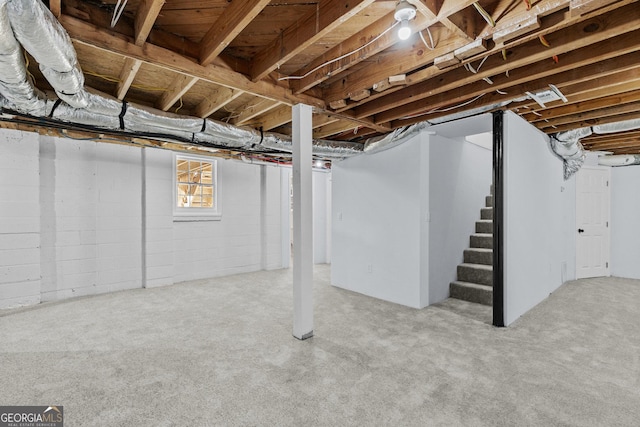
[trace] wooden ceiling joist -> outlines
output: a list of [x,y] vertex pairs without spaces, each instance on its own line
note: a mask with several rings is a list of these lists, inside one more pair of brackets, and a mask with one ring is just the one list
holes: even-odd
[[201,65],[207,65],[211,63],[266,6],[271,0],[237,0],[230,3],[228,7],[218,19],[211,27],[200,43],[201,44],[200,61]]
[[376,0],[354,0],[347,2],[340,0],[319,0],[315,11],[305,16],[288,27],[269,45],[255,56],[251,72],[251,77],[254,82],[263,78],[278,67],[278,65],[287,61],[330,32],[375,1]]
[[223,87],[221,87],[216,89],[196,106],[194,113],[197,117],[205,118],[222,108],[243,94],[243,91]]
[[172,106],[198,81],[199,78],[187,75],[178,74],[166,90],[162,94],[156,102],[156,108],[166,112]]
[[[451,91],[464,91],[467,99],[489,91],[503,89],[520,82],[551,75],[562,70],[573,70],[575,67],[585,65],[632,51],[640,49],[640,45],[636,42],[640,25],[640,9],[634,17],[630,17],[618,26],[605,27],[602,32],[596,31],[587,35],[570,27],[554,38],[555,44],[550,48],[531,42],[519,47],[517,57],[506,61],[494,55],[488,59],[482,69],[474,75],[463,69],[457,69],[446,74],[437,82],[437,86],[428,81],[400,90],[377,100],[363,105],[355,109],[356,117],[367,117],[379,113],[379,122],[384,122],[412,114],[423,109],[425,102],[419,102],[438,94]],[[568,51],[556,65],[550,56],[561,54]],[[615,37],[620,44],[607,43],[607,39]],[[491,78],[493,84],[482,82],[483,78]],[[470,84],[474,84],[473,90],[469,90]],[[625,36],[616,37],[621,34],[630,33]],[[576,52],[580,47],[585,50]],[[606,41],[598,43],[602,38]],[[546,87],[544,85],[534,90]],[[622,51],[617,51],[618,46]]]
[[[134,44],[141,47],[145,42],[162,7],[166,0],[142,0],[138,7],[134,23]],[[122,101],[125,97],[139,70],[142,63],[139,59],[126,58],[125,63],[121,71],[116,90],[116,97]]]
[[[518,85],[505,87],[506,95],[495,92],[489,93],[479,92],[472,92],[470,99],[466,95],[455,96],[461,91],[451,91],[423,100],[424,104],[418,102],[406,105],[397,111],[403,111],[406,116],[416,116],[409,120],[402,117],[397,118],[396,124],[406,125],[431,118],[441,117],[459,110],[451,109],[450,106],[473,99],[473,93],[477,96],[483,95],[477,101],[465,106],[469,108],[475,108],[491,106],[499,102],[517,98],[524,95],[527,91],[534,91],[546,87],[551,80],[548,75],[537,80],[532,80]],[[552,76],[554,84],[561,89],[569,85],[596,79],[616,73],[624,70],[637,69],[640,53],[637,52],[581,67],[581,73],[577,74],[571,69]],[[422,114],[425,110],[425,105],[430,106],[429,110],[433,108],[448,107],[448,111]],[[375,117],[383,116],[380,120],[386,119],[385,112]],[[566,94],[571,100],[571,94]],[[481,83],[477,83],[480,88]]]
[[313,106],[324,108],[325,104],[322,100],[310,97],[303,94],[295,95],[288,89],[265,81],[253,82],[243,75],[229,70],[214,64],[203,66],[197,63],[192,59],[163,48],[148,43],[143,48],[130,42],[127,37],[109,31],[75,18],[65,15],[61,15],[61,22],[73,40],[85,45],[142,61],[165,69],[184,74],[227,87],[288,104],[303,103]]
[[[72,38],[89,87],[116,94],[117,98],[167,110],[180,101],[179,114],[224,119],[223,109],[234,112],[227,119],[231,123],[290,134],[291,106],[301,102],[313,107],[314,136],[354,142],[419,121],[431,120],[472,109],[510,109],[547,133],[594,123],[604,123],[632,117],[640,107],[640,0],[474,0],[407,0],[417,8],[417,15],[410,23],[413,35],[408,41],[400,41],[393,29],[397,23],[393,15],[397,1],[352,0],[311,0],[307,2],[234,0],[196,1],[132,0],[113,29],[110,25],[115,0],[51,0],[48,4]],[[586,138],[585,146],[631,151],[640,146],[637,132],[624,141],[611,136]],[[551,83],[561,90],[568,102],[557,100],[540,105],[523,95],[547,89]],[[39,90],[50,88],[34,63],[29,66]],[[451,58],[447,67],[436,67],[437,58]],[[390,76],[405,76],[399,84],[391,84]]]
[[266,99],[260,99],[254,104],[245,106],[241,108],[239,113],[237,117],[233,117],[230,122],[237,126],[241,126],[245,125],[250,121],[260,115],[272,110],[282,104],[279,102]]

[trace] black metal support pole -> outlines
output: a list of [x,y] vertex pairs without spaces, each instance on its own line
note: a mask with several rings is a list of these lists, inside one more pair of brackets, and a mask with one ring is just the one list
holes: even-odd
[[493,113],[493,183],[494,187],[493,202],[493,325],[497,327],[504,327],[504,291],[503,262],[504,258],[503,235],[503,193],[504,185],[503,162],[504,126],[504,111],[497,111]]

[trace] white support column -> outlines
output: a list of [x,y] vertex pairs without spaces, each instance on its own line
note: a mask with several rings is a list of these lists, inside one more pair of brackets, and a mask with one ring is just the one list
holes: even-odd
[[293,336],[301,340],[313,337],[313,297],[312,293],[313,281],[313,244],[312,237],[313,233],[312,210],[312,107],[304,104],[293,105],[292,113],[293,137],[293,307]]

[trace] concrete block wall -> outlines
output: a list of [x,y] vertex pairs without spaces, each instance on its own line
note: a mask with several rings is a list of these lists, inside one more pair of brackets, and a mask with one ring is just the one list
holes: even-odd
[[41,273],[40,268],[40,225],[39,204],[40,192],[38,150],[39,152],[38,135],[17,131],[9,131],[2,139],[0,146],[0,307],[5,307],[35,304],[40,302]]
[[64,140],[59,138],[41,137],[40,142],[40,152],[42,193],[40,206],[43,237],[41,254],[43,286],[41,290],[43,301],[53,300],[140,287],[142,270],[141,244],[141,152],[140,148],[83,141]]
[[184,221],[173,215],[174,198],[173,191],[174,153],[164,150],[72,140],[2,129],[0,133],[0,309],[35,304],[40,302],[141,287],[163,286],[183,281],[282,267],[282,190],[280,168],[263,165],[253,165],[230,160],[218,160],[219,201],[222,217],[212,221]]

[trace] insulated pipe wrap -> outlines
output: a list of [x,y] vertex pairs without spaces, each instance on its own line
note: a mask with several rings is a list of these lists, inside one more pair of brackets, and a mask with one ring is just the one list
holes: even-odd
[[41,1],[7,0],[6,2],[8,15],[14,35],[19,42],[36,60],[40,65],[40,69],[55,90],[59,97],[74,107],[83,108],[89,104],[84,89],[84,77],[77,63],[77,57],[69,36],[59,24],[57,20]]

